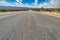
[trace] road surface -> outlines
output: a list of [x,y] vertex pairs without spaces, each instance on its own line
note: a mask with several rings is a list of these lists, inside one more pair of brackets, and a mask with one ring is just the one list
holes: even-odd
[[39,13],[41,14],[39,14],[35,12],[26,11],[28,12],[14,13],[16,14],[11,13],[11,14],[0,15],[0,40],[60,40],[60,18],[49,16],[45,14]]

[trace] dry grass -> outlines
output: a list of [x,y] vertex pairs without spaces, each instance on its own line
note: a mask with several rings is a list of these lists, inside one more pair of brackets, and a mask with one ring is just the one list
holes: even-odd
[[38,14],[43,13],[41,14],[45,14],[56,17],[60,17],[60,12],[58,11],[51,11],[53,12],[45,11],[36,11]]

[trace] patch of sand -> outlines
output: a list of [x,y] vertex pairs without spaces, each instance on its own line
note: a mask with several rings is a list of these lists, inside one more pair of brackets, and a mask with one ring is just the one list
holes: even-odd
[[20,13],[20,11],[14,11],[12,12],[0,12],[0,15],[7,14],[16,13]]
[[47,14],[48,15],[56,17],[60,17],[60,12],[37,12],[40,13]]

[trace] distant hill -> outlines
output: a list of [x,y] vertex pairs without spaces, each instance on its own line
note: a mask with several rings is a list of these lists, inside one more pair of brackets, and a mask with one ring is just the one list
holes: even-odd
[[41,11],[39,10],[48,11],[46,10],[51,11],[53,10],[53,11],[57,10],[60,11],[60,8],[35,8],[23,7],[18,7],[6,6],[0,6],[0,10],[24,10],[22,11],[31,10],[29,9],[36,11]]
[[4,9],[5,10],[18,10],[25,9],[29,9],[26,7],[18,7],[6,6],[0,6],[0,10]]

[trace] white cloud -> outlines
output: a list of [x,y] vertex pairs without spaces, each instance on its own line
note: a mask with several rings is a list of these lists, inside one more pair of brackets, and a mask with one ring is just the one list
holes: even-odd
[[57,8],[60,7],[60,0],[52,0],[50,1],[51,5],[52,5]]
[[[35,3],[32,3],[34,6],[31,7],[42,8],[40,7],[49,8],[58,8],[59,7],[60,9],[60,0],[51,0],[48,2],[46,2],[38,4],[37,5],[38,1],[39,0],[35,0]],[[29,5],[28,4],[28,6],[29,6]]]
[[34,6],[35,5],[37,5],[38,1],[39,0],[35,0]]
[[60,0],[51,0],[51,2],[50,0],[51,4],[55,5],[56,4],[60,4]]
[[22,0],[16,0],[17,3],[22,4]]
[[20,4],[16,3],[11,4],[16,7],[23,7],[25,6]]
[[42,3],[38,5],[39,8],[44,7],[45,8],[49,6],[49,4],[45,2],[46,3]]
[[60,9],[60,0],[50,0],[50,2],[45,2],[38,5],[39,7],[50,8],[58,8],[59,7]]
[[11,6],[9,5],[13,6],[11,4],[4,1],[0,1],[0,6]]
[[0,0],[1,1],[6,1],[4,0]]
[[25,7],[23,5],[16,2],[14,3],[7,3],[7,2],[2,0],[1,2],[0,0],[0,6],[7,6],[18,7]]
[[8,3],[4,0],[2,1],[0,0],[0,6],[11,6],[15,7],[13,6],[18,7],[33,7],[31,8],[35,7],[38,8],[42,7],[47,8],[54,8],[54,7],[56,8],[60,7],[60,0],[51,0],[48,2],[46,2],[38,4],[38,0],[35,0],[35,3],[33,3],[30,5],[26,3],[27,4],[23,4],[22,1],[23,0],[16,0],[16,2],[11,4],[12,3]]

